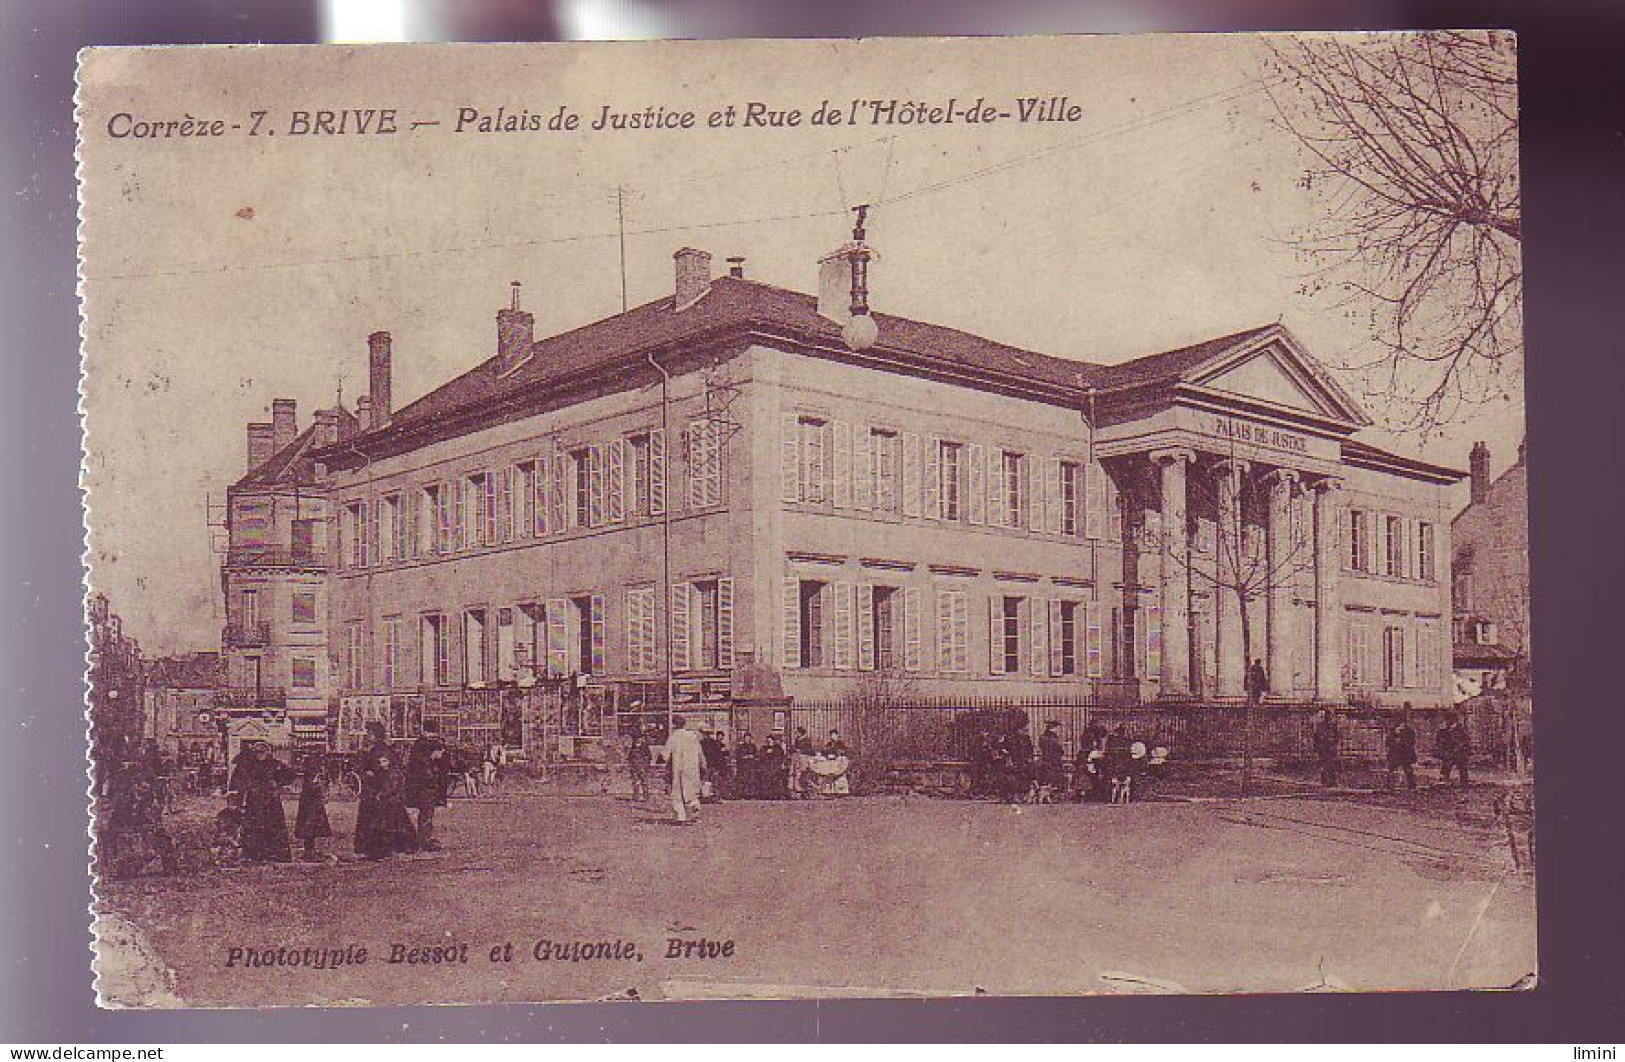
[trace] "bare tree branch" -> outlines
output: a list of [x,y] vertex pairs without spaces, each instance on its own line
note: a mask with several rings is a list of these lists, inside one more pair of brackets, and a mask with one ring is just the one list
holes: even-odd
[[1290,38],[1270,45],[1268,90],[1280,125],[1294,135],[1312,159],[1299,184],[1319,197],[1322,218],[1297,236],[1298,247],[1315,278],[1298,289],[1308,297],[1326,297],[1377,344],[1381,356],[1348,366],[1391,428],[1428,436],[1483,403],[1507,397],[1520,377],[1522,364],[1521,188],[1517,168],[1516,54],[1512,35],[1481,30],[1442,33]]

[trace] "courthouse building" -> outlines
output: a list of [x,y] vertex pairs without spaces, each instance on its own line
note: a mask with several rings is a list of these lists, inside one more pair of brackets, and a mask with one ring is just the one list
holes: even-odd
[[[622,691],[621,704],[662,699],[669,665],[678,701],[840,700],[883,671],[920,697],[1108,697],[1127,701],[1212,702],[1242,698],[1247,655],[1262,662],[1273,701],[1443,705],[1451,700],[1449,487],[1461,473],[1386,452],[1358,438],[1369,419],[1286,329],[1275,324],[1111,366],[1057,358],[923,322],[867,312],[852,261],[868,249],[852,242],[820,261],[816,295],[749,281],[738,263],[717,278],[704,251],[677,251],[672,295],[572,331],[538,338],[517,284],[497,318],[490,356],[414,403],[392,408],[390,334],[369,338],[369,391],[355,415],[328,410],[324,427],[274,447],[235,489],[227,632],[258,639],[290,706],[415,694],[559,685]],[[236,546],[254,528],[261,554],[287,563],[260,563]],[[251,590],[270,596],[247,607],[230,596]],[[233,686],[249,678],[242,653],[234,664]]]

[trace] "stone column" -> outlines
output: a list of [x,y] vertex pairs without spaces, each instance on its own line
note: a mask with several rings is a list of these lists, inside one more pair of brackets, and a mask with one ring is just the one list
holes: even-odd
[[1187,698],[1191,692],[1190,653],[1190,585],[1188,525],[1187,470],[1195,458],[1194,452],[1185,448],[1169,448],[1151,452],[1150,458],[1160,469],[1162,542],[1160,551],[1162,628],[1161,697]]
[[1293,693],[1292,648],[1296,635],[1294,619],[1293,590],[1294,576],[1310,559],[1299,552],[1292,540],[1292,502],[1299,476],[1293,469],[1277,468],[1265,480],[1268,491],[1267,564],[1267,652],[1266,663],[1270,695],[1283,697]]
[[1343,655],[1344,635],[1340,576],[1343,559],[1339,543],[1343,514],[1340,478],[1326,477],[1315,483],[1315,575],[1316,595],[1315,686],[1316,700],[1325,703],[1341,703],[1344,699],[1343,674]]
[[1247,461],[1227,459],[1219,462],[1214,470],[1217,495],[1217,519],[1215,539],[1215,614],[1217,641],[1217,691],[1220,697],[1237,698],[1244,696],[1247,662],[1243,642],[1241,604],[1235,589],[1239,572],[1245,572],[1243,535],[1242,482],[1248,471]]

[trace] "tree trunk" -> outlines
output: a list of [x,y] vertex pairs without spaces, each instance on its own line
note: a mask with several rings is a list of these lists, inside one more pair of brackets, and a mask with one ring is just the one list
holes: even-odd
[[1242,733],[1243,770],[1241,787],[1243,795],[1250,795],[1252,786],[1253,766],[1253,695],[1250,688],[1252,655],[1248,600],[1246,594],[1237,592],[1240,620],[1244,683],[1244,703]]

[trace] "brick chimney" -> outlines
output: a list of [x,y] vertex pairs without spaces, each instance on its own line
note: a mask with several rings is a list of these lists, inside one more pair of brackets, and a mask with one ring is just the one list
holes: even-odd
[[251,472],[271,457],[275,451],[274,443],[273,424],[268,422],[249,422],[247,426],[247,470]]
[[339,428],[340,410],[334,408],[318,409],[314,415],[314,431],[312,442],[318,448],[333,445],[339,441]]
[[511,281],[510,306],[497,312],[499,371],[506,372],[517,366],[530,355],[534,342],[534,315],[520,308],[520,281]]
[[696,303],[709,292],[711,285],[711,256],[708,252],[686,247],[674,253],[675,291],[674,310],[681,311]]
[[1490,482],[1490,453],[1485,441],[1477,441],[1470,451],[1469,464],[1471,492],[1471,502],[1475,504],[1482,503],[1487,499]]
[[371,426],[364,423],[363,427],[382,427],[387,425],[392,417],[392,366],[391,333],[387,331],[375,331],[368,336],[369,362],[369,394],[373,420]]
[[295,399],[277,398],[272,401],[273,446],[275,451],[279,451],[292,442],[298,434],[296,412],[297,405]]

